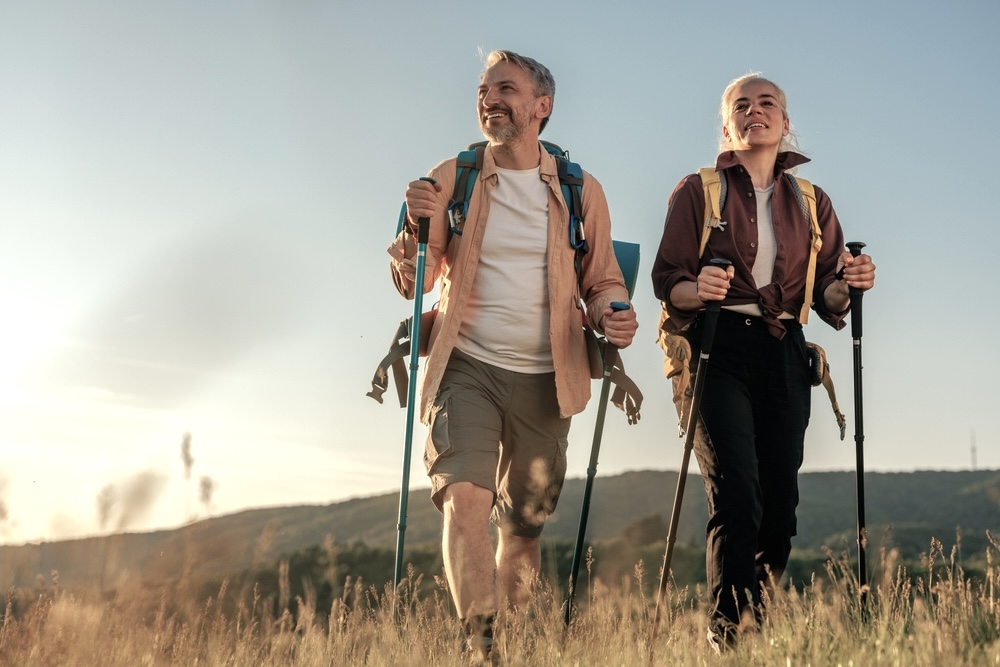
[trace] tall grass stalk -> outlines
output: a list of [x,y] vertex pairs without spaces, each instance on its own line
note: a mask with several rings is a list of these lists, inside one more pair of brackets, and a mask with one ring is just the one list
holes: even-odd
[[[991,535],[983,577],[966,578],[956,548],[946,553],[941,543],[933,540],[916,573],[907,572],[895,551],[881,552],[864,610],[848,556],[829,553],[825,571],[804,582],[791,582],[774,589],[760,630],[743,634],[734,648],[718,658],[706,642],[706,600],[702,587],[669,589],[662,626],[653,632],[649,574],[641,561],[619,582],[588,576],[588,592],[567,628],[563,622],[564,592],[535,577],[529,601],[523,608],[503,611],[498,618],[495,650],[502,665],[810,665],[1000,665],[1000,606],[996,597],[1000,576],[995,557],[1000,547]],[[257,588],[232,592],[226,583],[205,600],[180,599],[193,589],[181,586],[158,592],[153,601],[140,584],[125,584],[110,598],[60,589],[57,575],[30,590],[10,590],[6,597],[0,629],[0,665],[100,665],[104,666],[221,665],[325,666],[330,665],[468,665],[468,658],[461,653],[460,631],[442,578],[428,594],[420,576],[410,567],[395,600],[390,585],[381,588],[348,576],[341,595],[326,609],[317,608],[314,588],[308,584],[301,595],[290,595],[287,563],[280,566],[278,595],[266,599]]]

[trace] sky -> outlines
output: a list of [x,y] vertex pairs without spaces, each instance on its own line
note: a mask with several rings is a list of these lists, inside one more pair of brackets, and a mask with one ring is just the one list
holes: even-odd
[[[996,285],[992,260],[1000,235],[987,203],[1000,139],[997,128],[1000,5],[990,0],[730,3],[509,1],[505,3],[344,1],[19,2],[0,0],[0,544],[66,539],[118,530],[152,530],[255,507],[319,503],[398,491],[404,462],[405,414],[389,391],[382,406],[366,396],[373,371],[411,307],[392,287],[386,255],[406,183],[480,138],[474,107],[482,52],[505,47],[548,65],[558,83],[552,119],[542,136],[562,146],[605,186],[615,238],[641,244],[642,260],[634,302],[641,327],[623,362],[645,395],[641,421],[632,427],[612,406],[605,425],[593,502],[600,503],[600,476],[640,469],[677,470],[683,452],[655,330],[659,309],[648,278],[671,190],[683,176],[715,162],[719,96],[730,79],[757,70],[783,86],[801,149],[814,160],[798,171],[830,195],[849,240],[864,241],[878,268],[875,289],[864,297],[863,366],[866,471],[1000,469]],[[854,470],[853,346],[849,327],[837,333],[814,317],[806,336],[826,347],[849,432],[842,442],[823,390],[815,389],[803,471]],[[569,477],[585,477],[594,434],[596,397],[570,430]],[[410,502],[428,502],[421,458],[425,429],[414,432]],[[674,489],[664,489],[662,514],[668,514]]]

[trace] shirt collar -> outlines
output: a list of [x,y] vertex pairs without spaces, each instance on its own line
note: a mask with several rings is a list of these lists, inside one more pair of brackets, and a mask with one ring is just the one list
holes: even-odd
[[[558,169],[555,156],[549,153],[539,141],[539,149],[541,154],[541,158],[539,168],[539,172],[542,179],[547,181],[556,178],[558,173]],[[496,175],[497,169],[491,146],[487,145],[484,154],[482,170],[480,178],[484,180]]]
[[[809,158],[799,153],[792,151],[778,152],[775,167],[776,174],[809,162]],[[716,166],[717,170],[727,169],[738,165],[739,161],[734,151],[727,151],[720,154],[717,159]]]

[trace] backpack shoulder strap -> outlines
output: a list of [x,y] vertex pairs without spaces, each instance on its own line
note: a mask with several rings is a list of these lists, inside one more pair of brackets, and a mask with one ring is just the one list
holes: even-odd
[[585,237],[582,199],[583,179],[583,172],[580,165],[561,155],[556,155],[557,173],[562,193],[569,215],[569,226],[568,233],[570,246],[575,250],[574,264],[579,281],[581,277],[582,258],[589,252],[589,246]]
[[703,256],[709,238],[713,228],[718,227],[725,228],[726,222],[721,219],[721,211],[724,206],[726,187],[726,182],[723,174],[712,167],[700,168],[698,174],[702,180],[705,203],[704,224],[699,249],[699,259]]
[[461,235],[465,220],[467,216],[469,203],[478,175],[482,168],[485,142],[470,145],[469,148],[459,153],[456,160],[456,176],[453,194],[448,206],[448,211],[450,219],[449,242],[453,235]]
[[815,192],[813,184],[806,179],[788,174],[788,179],[799,202],[810,223],[810,255],[807,272],[804,302],[798,319],[801,324],[807,324],[812,301],[812,296],[815,283],[816,266],[818,254],[822,246],[822,235],[818,220]]

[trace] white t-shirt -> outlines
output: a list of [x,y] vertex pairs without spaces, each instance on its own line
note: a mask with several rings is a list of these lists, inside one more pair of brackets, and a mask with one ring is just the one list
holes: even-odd
[[[759,290],[773,281],[773,272],[777,251],[773,222],[771,203],[774,187],[773,183],[767,188],[755,188],[757,209],[756,223],[757,231],[757,250],[752,270],[752,275]],[[725,306],[725,309],[761,317],[762,313],[759,304],[755,303]],[[786,312],[781,318],[790,317]]]
[[767,189],[755,188],[757,207],[757,228],[758,232],[757,251],[752,271],[758,290],[772,282],[774,265],[777,251],[772,219],[771,202],[774,186],[773,182]]
[[493,192],[478,265],[456,344],[457,348],[477,359],[505,369],[527,373],[541,373],[554,371],[551,351],[547,259],[548,215],[548,186],[540,177],[539,169],[513,170],[498,168],[498,183]]

